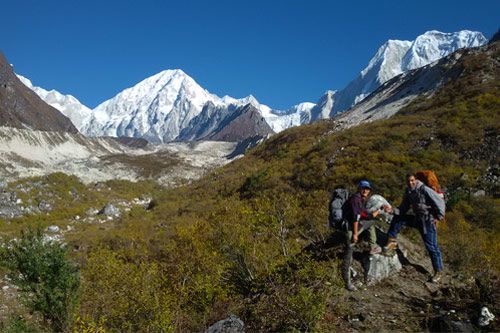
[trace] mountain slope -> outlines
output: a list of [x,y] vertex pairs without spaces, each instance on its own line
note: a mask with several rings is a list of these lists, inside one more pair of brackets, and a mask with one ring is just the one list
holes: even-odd
[[226,141],[242,141],[248,138],[255,137],[266,137],[274,133],[257,108],[250,104],[246,105],[246,106],[238,108],[227,117],[221,121],[217,128],[208,136],[206,138],[211,140]]
[[78,133],[76,127],[72,124],[70,120],[54,108],[48,105],[30,89],[24,85],[14,73],[11,66],[0,51],[0,125],[19,128],[27,128],[36,130],[51,131],[57,131],[73,133]]
[[[202,331],[212,323],[233,314],[241,318],[249,331],[404,331],[442,330],[446,323],[475,325],[476,309],[485,304],[495,313],[499,310],[498,290],[500,226],[498,222],[498,140],[500,133],[500,72],[500,46],[496,45],[460,52],[461,56],[448,70],[460,74],[439,87],[430,98],[417,99],[391,118],[365,124],[338,131],[334,119],[289,129],[270,138],[248,152],[245,156],[210,174],[189,186],[158,194],[158,206],[150,213],[125,218],[114,230],[102,236],[102,244],[114,252],[93,251],[89,256],[100,264],[86,269],[82,274],[93,279],[79,314],[109,319],[109,329],[124,330],[123,317],[131,318],[135,311],[122,311],[119,318],[111,309],[129,299],[115,290],[129,290],[129,280],[101,275],[108,263],[123,258],[120,272],[148,273],[147,277],[160,277],[169,281],[152,287],[151,294],[164,295],[173,301],[168,309],[173,327],[180,331]],[[426,168],[436,171],[449,199],[446,225],[439,225],[439,240],[447,269],[445,282],[437,285],[428,284],[429,260],[422,248],[419,233],[406,233],[415,244],[400,273],[381,283],[356,293],[345,293],[337,264],[343,255],[339,238],[331,237],[326,227],[329,190],[343,185],[353,190],[360,179],[367,178],[373,183],[374,189],[397,206],[401,201],[407,171]],[[155,318],[167,312],[149,304],[148,318]],[[81,237],[74,235],[75,242],[82,247]],[[153,324],[141,316],[142,325]],[[497,324],[489,329],[499,330]]]
[[[391,118],[340,130],[336,129],[336,120],[328,120],[283,131],[249,151],[246,155],[190,184],[169,190],[141,183],[109,182],[101,189],[92,186],[84,188],[73,179],[61,177],[33,193],[36,200],[45,199],[46,189],[53,189],[54,206],[61,210],[22,219],[27,224],[57,225],[67,231],[62,234],[81,270],[82,290],[74,317],[89,318],[107,331],[203,331],[213,323],[232,314],[241,318],[247,331],[343,331],[428,331],[477,330],[478,309],[486,305],[494,314],[500,311],[499,279],[500,271],[499,174],[500,102],[500,44],[494,43],[465,53],[448,69],[460,75],[442,85],[429,97],[416,99]],[[445,278],[439,285],[426,282],[431,268],[418,231],[405,229],[402,249],[408,251],[401,272],[373,286],[365,284],[359,292],[349,293],[344,290],[339,267],[343,252],[342,237],[327,229],[328,204],[332,189],[342,185],[354,191],[358,180],[368,178],[376,191],[396,206],[401,202],[406,172],[419,169],[435,169],[448,199],[446,222],[438,225],[439,241],[445,263]],[[81,223],[72,217],[111,200],[128,202],[144,193],[151,193],[156,204],[150,208],[134,207],[115,220],[103,218]],[[17,237],[21,223],[0,223],[2,234]],[[72,200],[68,192],[73,187],[86,194]],[[362,252],[366,244],[360,242],[356,259],[366,258]],[[33,188],[32,180],[26,185],[11,184],[13,189]],[[486,330],[499,331],[499,322],[494,320]],[[364,275],[360,264],[355,266],[359,276]],[[388,226],[381,222],[379,226],[384,232]],[[11,295],[1,293],[0,301]],[[2,285],[10,283],[0,278]]]
[[[366,98],[347,111],[339,114],[332,118],[336,120],[338,128],[345,128],[381,119],[387,119],[409,104],[417,98],[422,99],[428,98],[434,94],[440,87],[458,79],[462,75],[464,75],[464,68],[461,64],[461,57],[470,57],[474,54],[482,54],[489,53],[490,56],[487,61],[490,67],[495,68],[495,59],[486,46],[472,49],[461,49],[429,65],[414,70],[408,71],[403,74],[397,76],[386,82]],[[490,74],[488,73],[477,73],[477,78],[483,74],[485,81]]]
[[0,127],[0,178],[4,181],[14,181],[28,177],[45,175],[58,172],[76,176],[86,183],[90,183],[115,179],[134,181],[149,179],[153,180],[162,185],[173,186],[185,183],[198,178],[212,169],[228,163],[230,159],[226,157],[231,154],[235,148],[235,144],[223,142],[206,142],[190,144],[180,143],[173,143],[155,147],[147,146],[138,139],[114,138],[88,138],[78,133],[40,131],[7,127]]

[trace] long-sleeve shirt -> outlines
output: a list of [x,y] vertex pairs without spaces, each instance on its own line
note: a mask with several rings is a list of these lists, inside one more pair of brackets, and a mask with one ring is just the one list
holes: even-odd
[[[406,214],[411,206],[416,216],[422,219],[432,218],[440,220],[444,218],[445,214],[445,203],[442,197],[432,189],[424,185],[421,181],[417,180],[417,182],[414,190],[407,189],[404,195],[403,200],[399,208],[399,213],[402,215]],[[420,198],[421,194],[424,194],[424,198]]]
[[357,192],[352,195],[351,195],[346,203],[344,214],[344,216],[349,223],[351,224],[354,222],[359,221],[361,215],[364,209],[364,202],[362,197],[360,193],[358,192]]

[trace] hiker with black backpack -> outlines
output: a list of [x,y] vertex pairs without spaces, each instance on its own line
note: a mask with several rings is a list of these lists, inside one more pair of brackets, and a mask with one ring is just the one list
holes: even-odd
[[369,233],[370,255],[380,253],[382,249],[376,244],[377,239],[376,237],[375,222],[374,218],[380,213],[378,210],[368,214],[365,209],[365,204],[372,189],[371,185],[366,179],[359,182],[357,192],[351,195],[345,202],[342,207],[342,217],[345,222],[344,226],[346,249],[342,270],[344,280],[346,284],[346,288],[351,291],[355,291],[356,287],[351,282],[350,275],[350,271],[353,255],[353,247],[358,241],[359,235],[366,231]]
[[[445,203],[442,195],[423,183],[423,182],[417,179],[415,174],[408,174],[406,177],[407,188],[404,194],[403,200],[391,223],[388,233],[388,240],[387,244],[384,248],[384,252],[391,254],[397,249],[397,237],[403,225],[418,228],[432,262],[434,273],[430,280],[435,283],[441,279],[443,267],[441,254],[437,240],[437,231],[436,226],[438,222],[444,219],[445,213]],[[406,215],[411,206],[414,215]]]

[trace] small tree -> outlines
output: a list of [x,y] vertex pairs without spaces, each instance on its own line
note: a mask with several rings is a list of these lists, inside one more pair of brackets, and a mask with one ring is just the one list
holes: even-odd
[[71,314],[76,303],[77,290],[79,286],[79,274],[77,266],[67,259],[67,251],[65,246],[59,242],[46,240],[40,227],[35,230],[29,229],[22,232],[21,238],[5,243],[0,255],[0,263],[10,271],[8,275],[13,284],[19,288],[23,302],[32,311],[39,312],[50,325],[53,331],[58,332],[64,331],[68,326]]

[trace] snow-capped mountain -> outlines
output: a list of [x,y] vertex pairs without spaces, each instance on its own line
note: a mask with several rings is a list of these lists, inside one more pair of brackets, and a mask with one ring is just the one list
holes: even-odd
[[429,31],[419,36],[413,41],[390,40],[383,44],[369,62],[367,67],[362,70],[356,79],[350,82],[346,87],[335,94],[333,108],[324,110],[320,113],[325,117],[330,117],[339,112],[345,111],[355,104],[360,102],[376,89],[392,78],[404,72],[424,66],[436,61],[461,48],[467,48],[480,46],[486,44],[488,40],[479,32],[465,30],[452,33],[445,33],[437,31]]
[[83,129],[83,133],[89,136],[117,136],[142,137],[153,142],[164,142],[174,140],[179,134],[181,129],[188,125],[192,118],[199,114],[206,103],[221,104],[221,99],[202,88],[190,77],[181,70],[165,70],[142,81],[130,88],[126,89],[111,99],[106,101],[95,108],[89,121]]
[[43,100],[48,104],[60,111],[64,115],[69,118],[75,127],[80,131],[85,123],[87,122],[91,115],[92,110],[84,105],[77,99],[71,95],[64,95],[55,90],[48,91],[40,87],[34,86],[30,80],[18,74],[16,74],[23,84],[32,90]]
[[[133,87],[126,89],[111,99],[101,104],[94,109],[92,115],[87,124],[83,129],[83,133],[89,136],[117,136],[140,137],[156,143],[167,142],[183,138],[198,139],[209,134],[209,130],[218,127],[217,119],[222,120],[227,114],[244,105],[251,104],[261,111],[265,118],[273,118],[272,111],[268,106],[261,104],[251,95],[242,99],[236,99],[229,96],[219,97],[203,88],[193,79],[180,69],[163,71],[140,82]],[[196,121],[190,125],[191,121],[205,109],[205,114]],[[216,118],[210,119],[209,115]],[[179,136],[183,130],[183,135]]]
[[389,40],[381,46],[357,78],[340,91],[328,91],[319,99],[318,103],[301,103],[287,110],[274,110],[260,103],[252,95],[238,100],[229,96],[219,97],[207,91],[181,70],[166,70],[154,75],[123,91],[111,99],[106,101],[91,111],[71,96],[65,96],[54,91],[48,92],[38,87],[33,87],[27,79],[21,78],[43,99],[67,115],[84,135],[91,136],[120,136],[144,138],[152,142],[159,143],[177,140],[198,140],[211,135],[229,115],[249,103],[256,108],[275,133],[291,127],[321,119],[330,118],[336,114],[347,110],[364,99],[384,83],[400,74],[429,64],[461,48],[476,47],[484,44],[488,41],[480,32],[464,31],[452,33],[444,33],[430,30],[412,41]]
[[[416,99],[424,99],[435,95],[443,86],[452,85],[457,81],[464,82],[472,77],[477,82],[495,81],[494,68],[498,69],[498,58],[499,44],[495,45],[485,45],[477,48],[461,49],[430,64],[413,70],[408,71],[387,81],[366,98],[345,112],[337,114],[333,117],[336,130],[348,128],[361,124],[391,117],[407,106]],[[480,58],[482,70],[470,65],[473,58],[476,63]],[[460,88],[451,88],[456,92],[460,92]]]

